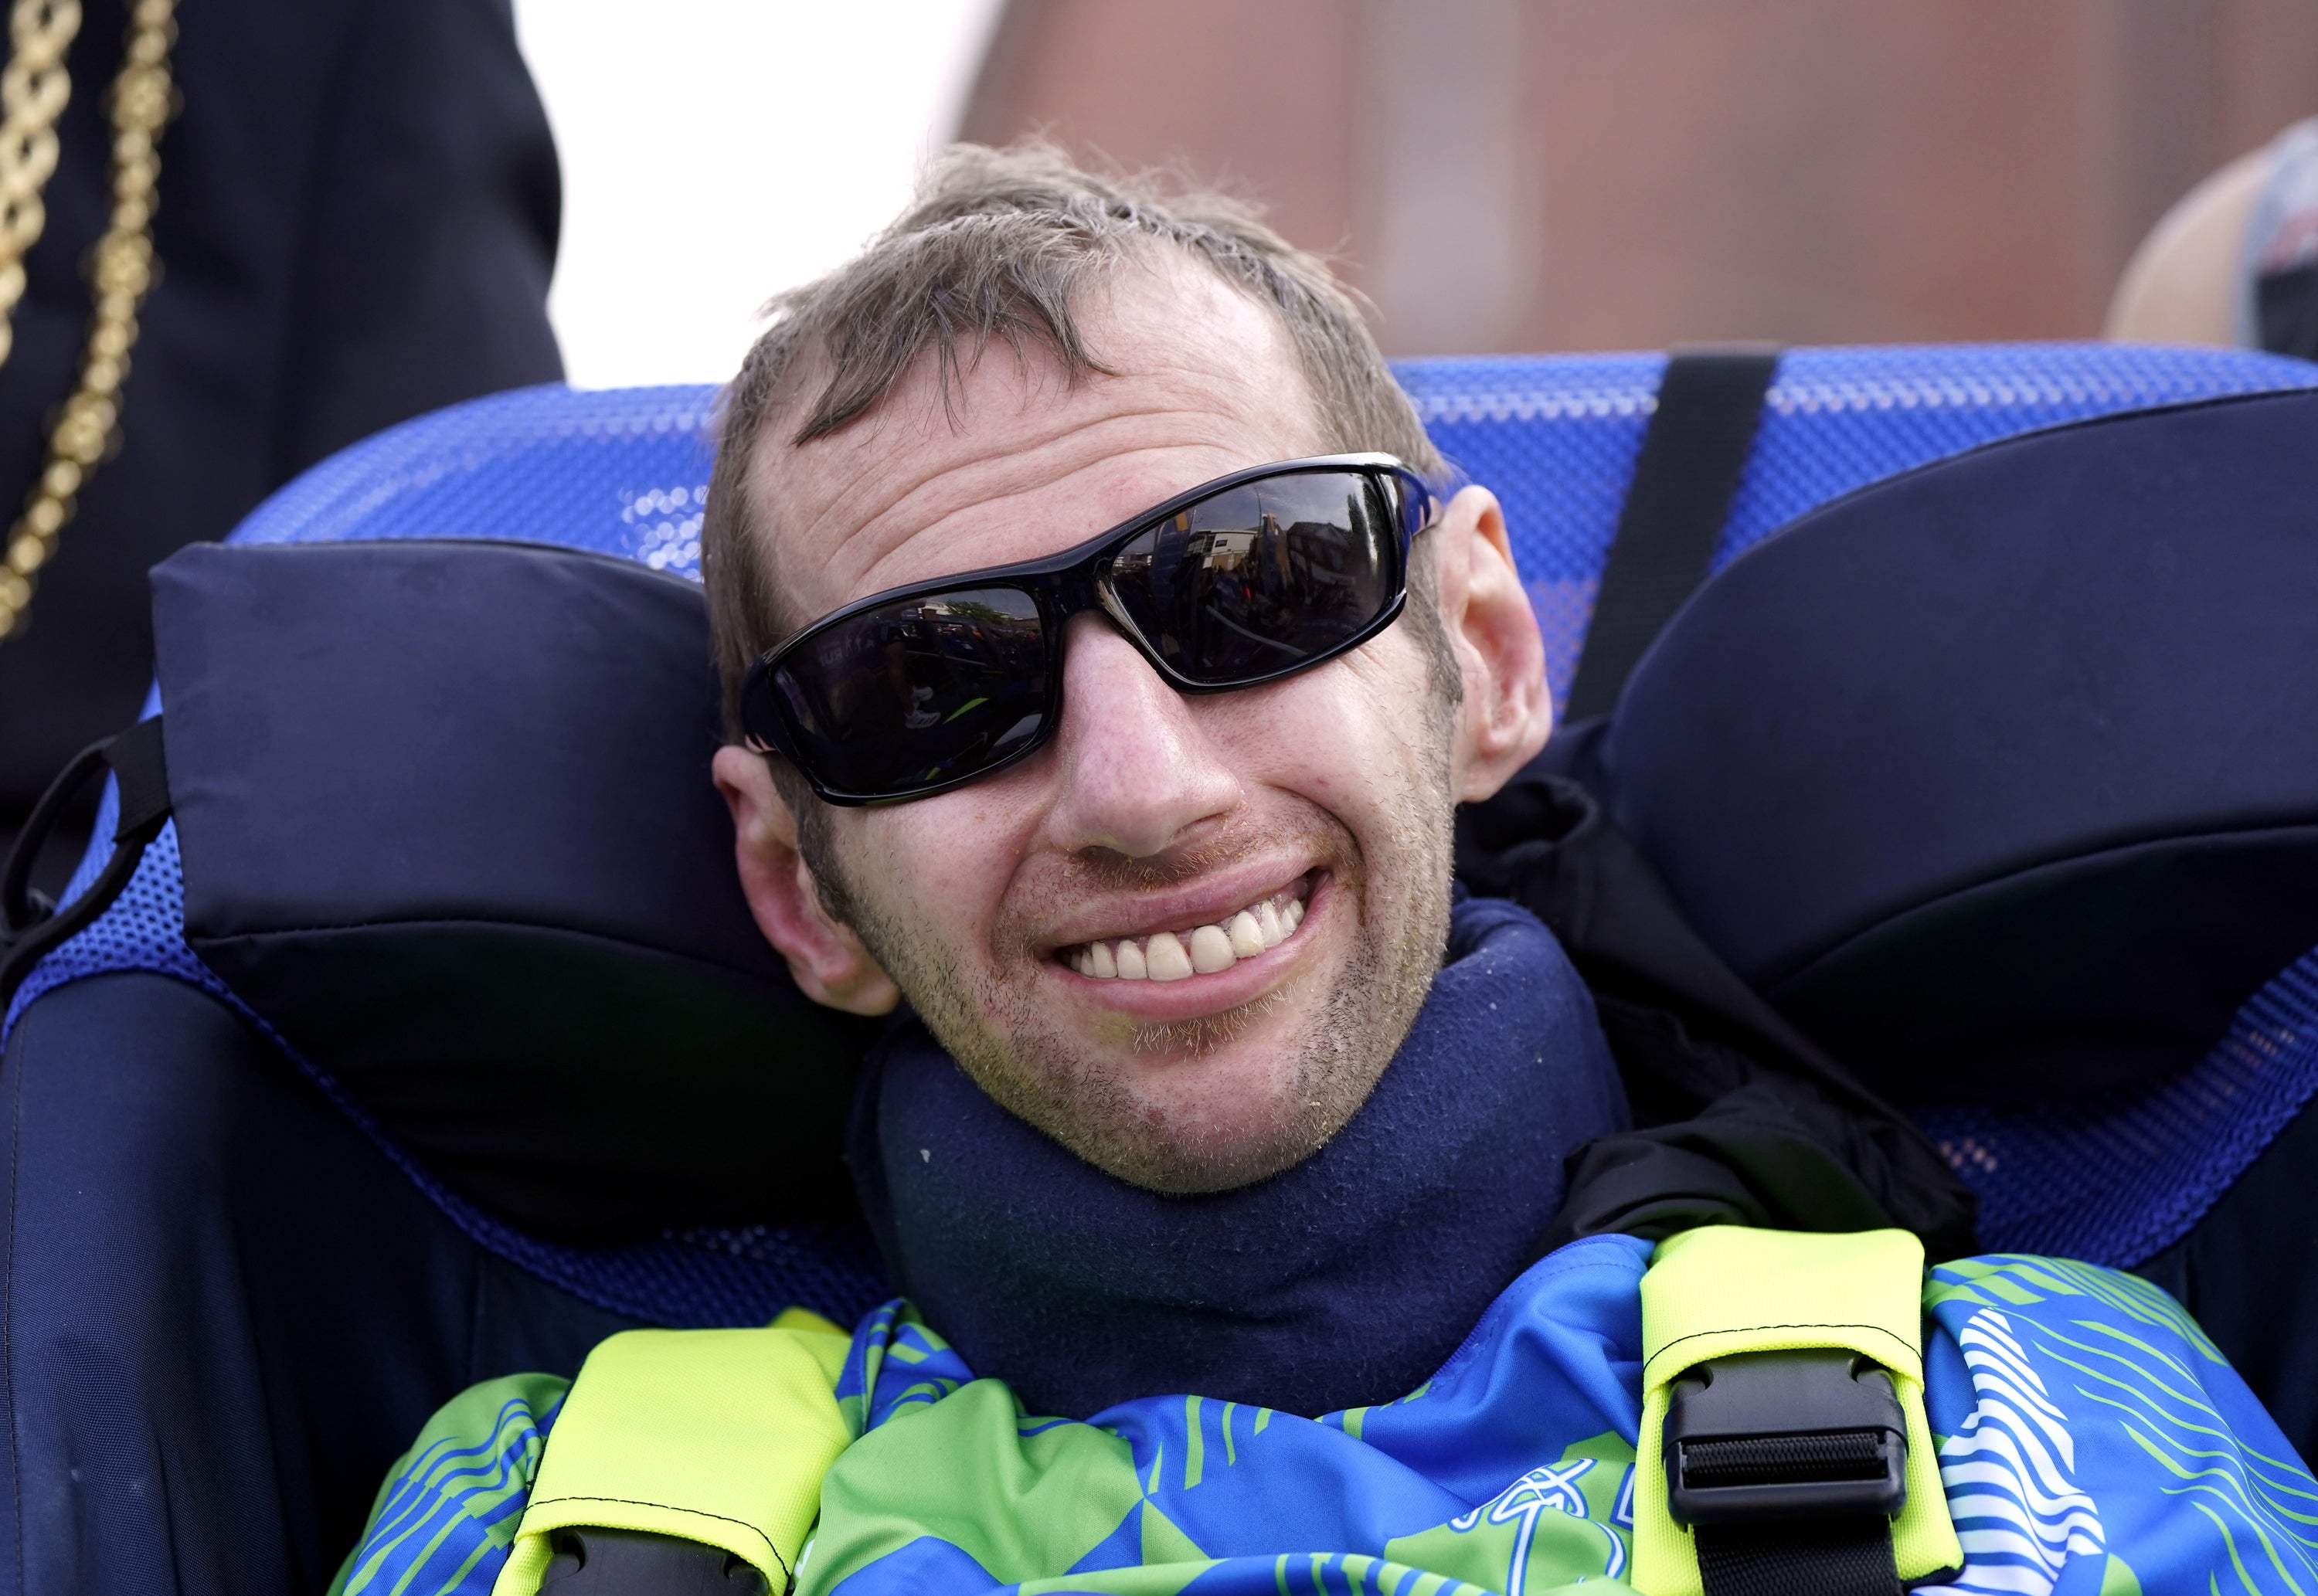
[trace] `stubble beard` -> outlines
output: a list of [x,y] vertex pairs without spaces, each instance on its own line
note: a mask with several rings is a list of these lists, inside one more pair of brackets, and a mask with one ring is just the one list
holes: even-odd
[[[1253,1135],[1238,1107],[1226,1124],[1189,1122],[1136,1091],[1130,1069],[1086,1050],[1041,1015],[1036,994],[1043,975],[1035,950],[999,932],[986,973],[972,973],[851,883],[825,839],[806,838],[808,859],[830,910],[849,923],[901,989],[930,1031],[987,1096],[1090,1163],[1137,1186],[1165,1193],[1216,1192],[1253,1183],[1304,1161],[1336,1134],[1367,1100],[1412,1027],[1438,972],[1447,942],[1454,837],[1446,740],[1438,729],[1387,804],[1374,856],[1364,854],[1343,822],[1313,810],[1307,840],[1331,877],[1339,910],[1355,916],[1351,955],[1304,1024],[1272,1098],[1271,1121]],[[1132,1029],[1123,1039],[1133,1054],[1181,1061],[1204,1059],[1237,1041],[1254,1025],[1296,1000],[1293,990],[1280,990],[1224,1014]],[[1208,869],[1237,850],[1226,844],[1191,865]]]

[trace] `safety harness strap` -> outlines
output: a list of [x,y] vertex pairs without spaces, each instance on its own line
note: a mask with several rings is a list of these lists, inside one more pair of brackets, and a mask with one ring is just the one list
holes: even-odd
[[1679,348],[1669,355],[1617,529],[1605,564],[1564,716],[1572,722],[1613,710],[1629,675],[1667,622],[1705,579],[1753,446],[1760,415],[1779,362],[1779,348],[1771,345],[1730,345]]
[[493,1586],[493,1596],[535,1596],[558,1560],[556,1587],[626,1596],[664,1587],[672,1574],[721,1592],[743,1566],[762,1578],[731,1587],[785,1592],[818,1511],[822,1477],[852,1437],[831,1394],[849,1341],[817,1316],[792,1312],[774,1327],[756,1330],[627,1331],[593,1349],[553,1422],[514,1546]]
[[1649,1596],[1895,1596],[1903,1585],[1961,1567],[1963,1557],[1945,1504],[1923,1401],[1920,1316],[1921,1242],[1902,1230],[1824,1235],[1709,1225],[1662,1242],[1641,1287],[1645,1364],[1636,1485],[1633,1583]]
[[1858,1518],[1697,1528],[1694,1533],[1700,1570],[1706,1596],[1900,1596],[1888,1520]]

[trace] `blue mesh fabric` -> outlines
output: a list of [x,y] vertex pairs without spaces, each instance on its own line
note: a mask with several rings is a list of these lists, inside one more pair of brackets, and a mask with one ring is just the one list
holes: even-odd
[[[303,542],[423,537],[522,538],[611,553],[696,578],[713,390],[683,388],[586,392],[546,386],[478,400],[395,427],[319,465],[252,513],[235,542]],[[1989,1246],[2129,1265],[2178,1239],[2318,1088],[2318,950],[2257,994],[2214,1055],[2171,1081],[2125,1099],[2011,1114],[1955,1108],[1926,1116],[1954,1164],[1982,1195]],[[2242,353],[2086,345],[1796,349],[1783,364],[1716,562],[1725,561],[1798,514],[1864,484],[1998,437],[2125,408],[2318,382],[2318,367]],[[1664,363],[1656,354],[1415,361],[1397,368],[1435,439],[1464,472],[1498,492],[1541,626],[1557,690],[1568,681]],[[558,1248],[511,1230],[440,1188],[321,1072],[300,1061],[322,1088],[479,1243],[603,1306],[676,1325],[750,1323],[797,1300],[844,1319],[882,1291],[874,1258],[859,1236],[769,1230],[687,1233],[619,1250]],[[34,972],[7,1018],[54,985],[106,970],[156,969],[235,1001],[184,946],[175,833],[164,832],[119,903]],[[92,856],[71,890],[94,877]]]
[[[2101,414],[2244,391],[2310,385],[2318,376],[2306,363],[2260,354],[2161,346],[2020,345],[1795,348],[1783,360],[1714,563],[1718,567],[1801,513],[1868,483],[1993,439]],[[1664,356],[1654,353],[1550,357],[1473,357],[1404,362],[1397,370],[1437,445],[1473,480],[1492,488],[1505,505],[1514,550],[1546,640],[1549,677],[1559,703],[1572,678],[1598,581],[1651,410]]]
[[2242,1009],[2223,1041],[2197,1066],[2157,1084],[2083,1103],[2009,1111],[1977,1107],[1945,1107],[1918,1116],[1952,1164],[1981,1194],[1983,1234],[1990,1238],[2034,1237],[2034,1246],[1992,1239],[1992,1251],[2026,1251],[2119,1263],[2140,1262],[2179,1239],[2303,1107],[2318,1084],[2318,949],[2273,979]]
[[696,386],[588,391],[548,385],[472,400],[391,428],[317,465],[260,505],[233,534],[230,542],[271,543],[434,538],[522,539],[615,554],[698,579],[700,516],[709,476],[713,388]]

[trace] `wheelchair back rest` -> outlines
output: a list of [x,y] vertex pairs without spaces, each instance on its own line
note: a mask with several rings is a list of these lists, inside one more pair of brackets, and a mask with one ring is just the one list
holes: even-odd
[[[267,895],[209,896],[202,848],[166,830],[114,908],[37,968],[10,1017],[60,982],[113,968],[160,969],[204,987],[263,1025],[478,1240],[598,1303],[669,1323],[737,1323],[788,1301],[819,1301],[841,1313],[876,1288],[858,1242],[804,1228],[730,1227],[734,1213],[692,1198],[647,1213],[573,1197],[580,1165],[533,1157],[520,1179],[497,1182],[456,1159],[463,1079],[481,1053],[509,1064],[501,1080],[542,1086],[548,1051],[525,1043],[553,1033],[552,991],[574,990],[570,964],[509,1010],[530,1020],[491,1026],[467,999],[486,1045],[434,1049],[460,1066],[392,1080],[390,1063],[283,977],[319,944],[292,949],[280,933],[320,925],[340,931],[330,968],[349,969],[362,914],[416,923],[491,918],[446,900],[425,860],[490,856],[470,840],[445,851],[444,825],[406,824],[361,791],[311,796],[362,814],[380,841],[367,865],[406,848],[422,863],[409,874],[354,869],[357,901],[333,917],[313,900],[326,876],[262,871],[263,830],[209,854],[273,883]],[[695,638],[700,622],[647,572],[696,579],[712,392],[705,388],[585,392],[550,387],[493,397],[403,425],[320,464],[256,510],[230,541],[242,545],[481,540],[560,545],[643,567],[629,585],[597,573],[580,584]],[[1719,568],[1794,516],[1891,474],[2027,430],[2154,405],[2308,385],[2318,372],[2302,363],[2225,352],[2076,345],[1790,351],[1781,368],[1714,560]],[[1565,692],[1649,416],[1662,357],[1639,354],[1406,362],[1398,372],[1442,449],[1469,477],[1497,490],[1543,632],[1556,692]],[[706,679],[658,651],[626,672],[686,704],[681,723],[633,734],[697,745],[667,759],[695,796],[661,794],[619,836],[658,828],[691,836],[651,869],[597,871],[500,813],[499,839],[555,878],[553,890],[527,895],[526,957],[563,944],[651,920],[645,958],[690,957],[705,981],[754,982],[764,1013],[727,1027],[722,1059],[761,1046],[765,1026],[789,1027],[795,1052],[821,1025],[735,927],[730,892],[696,923],[660,907],[609,911],[569,898],[595,878],[703,883],[731,845],[704,775],[714,736]],[[415,636],[449,616],[485,632],[591,562],[486,550],[500,583],[498,607],[445,591],[441,557],[414,548],[400,568],[409,579],[399,623]],[[584,781],[588,706],[566,704],[536,725],[508,705],[489,717],[506,749]],[[1955,1155],[1991,1199],[1991,1242],[2032,1248],[2084,1221],[2041,1195],[2008,1211],[1990,1172],[1978,1162]],[[672,1047],[650,1090],[696,1104],[736,1089],[729,1066],[678,1082],[664,1071],[690,1067]],[[456,679],[436,679],[436,754],[465,757],[453,732],[477,710]],[[358,771],[373,794],[391,790],[393,758],[347,743],[347,764],[314,760],[308,768]],[[618,1047],[609,1048],[588,1114],[617,1114],[623,1103]],[[2121,1241],[2108,1231],[2071,1250],[2107,1262],[2148,1242],[2147,1225]],[[617,651],[599,652],[578,678],[618,696]],[[287,600],[307,566],[291,555],[265,579]],[[196,555],[180,572],[188,591],[227,578]],[[371,989],[362,1012],[382,1017],[410,994]],[[193,923],[203,957],[188,948],[184,869],[195,876]],[[217,757],[204,779],[230,783],[237,758]],[[494,680],[516,680],[516,651],[500,649]],[[237,800],[297,829],[246,786]],[[724,926],[684,948],[684,923]],[[301,668],[293,648],[266,668],[286,676]],[[455,789],[471,796],[490,784],[472,771]],[[404,809],[437,819],[472,803]],[[418,652],[393,634],[365,646]],[[259,675],[265,642],[239,660]],[[583,1027],[613,1017],[582,1004]],[[759,1104],[735,1121],[780,1112]]]

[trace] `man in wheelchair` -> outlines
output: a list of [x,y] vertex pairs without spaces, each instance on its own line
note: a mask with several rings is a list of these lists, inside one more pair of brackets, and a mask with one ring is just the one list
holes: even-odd
[[[2318,1570],[2306,1514],[2318,1487],[2221,1355],[2171,1299],[2134,1277],[2065,1260],[1963,1257],[1969,1210],[1918,1134],[1771,1021],[1756,1025],[1729,1091],[1676,1131],[1632,1129],[1628,1097],[1700,1017],[1588,996],[1586,917],[1529,877],[1539,912],[1458,886],[1458,808],[1492,799],[1541,753],[1553,722],[1539,632],[1495,497],[1453,478],[1327,271],[1229,206],[1122,189],[1041,154],[961,151],[855,264],[785,300],[727,395],[703,545],[730,740],[714,758],[749,906],[808,997],[885,1023],[856,1101],[848,1163],[902,1297],[847,1332],[801,1311],[758,1331],[628,1331],[599,1345],[577,1381],[514,1373],[454,1400],[397,1465],[335,1589],[351,1593],[705,1591],[1540,1592],[1577,1583],[1650,1592],[2306,1590]],[[1529,802],[1583,806],[1582,792],[1532,776]]]

